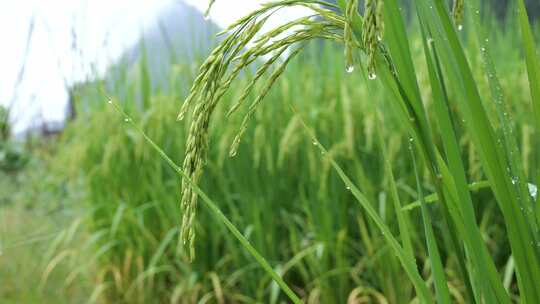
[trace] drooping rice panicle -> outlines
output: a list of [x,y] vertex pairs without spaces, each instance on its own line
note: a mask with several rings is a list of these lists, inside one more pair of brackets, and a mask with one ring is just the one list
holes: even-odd
[[[282,74],[290,60],[302,51],[305,42],[317,38],[328,39],[341,43],[345,42],[351,60],[354,48],[360,48],[361,44],[356,40],[350,27],[352,16],[357,13],[358,0],[351,0],[347,16],[342,16],[327,8],[336,8],[335,5],[322,1],[290,0],[282,0],[264,4],[257,10],[239,20],[218,35],[228,34],[214,50],[203,64],[186,100],[177,118],[183,118],[191,104],[194,104],[193,117],[189,130],[183,168],[193,182],[197,183],[202,174],[208,148],[208,129],[212,112],[232,83],[244,69],[261,58],[270,58],[259,68],[239,99],[232,107],[228,114],[230,115],[240,107],[263,75],[285,55],[287,50],[294,50],[275,69],[251,105],[230,148],[230,157],[235,155],[243,135],[247,129],[248,123],[259,105],[276,81]],[[194,224],[197,205],[197,196],[186,182],[182,181],[181,207],[182,213],[181,239],[183,244],[188,246],[189,259],[193,259],[195,255],[194,247],[195,235]],[[315,13],[295,20],[266,32],[255,38],[269,18],[282,7],[298,6],[310,9]],[[380,12],[374,6],[372,13],[375,19]],[[374,28],[373,33],[382,30],[380,25]],[[378,45],[372,43],[372,53]],[[302,46],[294,48],[298,44]]]

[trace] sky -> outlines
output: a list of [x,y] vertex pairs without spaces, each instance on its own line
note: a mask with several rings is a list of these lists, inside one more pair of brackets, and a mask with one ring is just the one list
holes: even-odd
[[[144,28],[153,24],[160,11],[179,1],[183,1],[202,12],[206,10],[208,1],[193,0],[19,0],[17,1],[3,1],[0,5],[0,35],[4,42],[0,51],[0,104],[7,106],[12,105],[12,121],[15,133],[19,133],[30,127],[36,127],[45,122],[63,121],[68,97],[67,88],[70,84],[87,79],[92,75],[99,75],[127,49],[136,42]],[[223,27],[257,8],[262,1],[254,0],[217,0],[210,16],[211,21]],[[308,12],[300,9],[285,10],[276,18],[270,19],[269,26]],[[22,66],[25,66],[22,81],[17,81]],[[32,27],[32,35],[28,35]]]

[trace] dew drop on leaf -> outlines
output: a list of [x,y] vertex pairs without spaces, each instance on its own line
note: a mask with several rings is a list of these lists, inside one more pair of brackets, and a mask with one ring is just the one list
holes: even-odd
[[528,184],[528,190],[531,197],[535,200],[536,200],[538,192],[538,189],[536,185],[529,183]]

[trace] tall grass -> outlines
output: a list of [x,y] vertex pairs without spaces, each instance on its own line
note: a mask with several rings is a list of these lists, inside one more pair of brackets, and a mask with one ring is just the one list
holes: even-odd
[[[237,24],[204,65],[197,79],[192,67],[174,66],[170,82],[196,81],[192,91],[151,91],[143,59],[126,95],[112,98],[128,113],[125,119],[104,102],[69,128],[59,162],[85,178],[90,211],[88,248],[94,248],[96,256],[78,270],[98,264],[96,294],[115,302],[150,301],[157,298],[177,302],[277,302],[284,299],[271,276],[277,272],[292,292],[308,303],[355,302],[367,298],[377,302],[468,303],[540,302],[535,285],[539,278],[538,213],[529,190],[537,175],[536,122],[529,95],[520,92],[529,87],[536,105],[538,86],[535,76],[538,71],[532,34],[522,5],[517,20],[508,31],[490,32],[476,14],[477,1],[466,2],[464,23],[453,23],[448,7],[441,1],[420,0],[415,2],[416,22],[412,33],[406,29],[397,1],[388,0],[368,20],[385,23],[368,37],[363,34],[367,26],[354,6],[357,2],[339,1],[338,13],[318,9],[317,13],[330,24],[319,27],[324,21],[300,21],[309,27],[285,42],[273,41],[275,50],[319,36],[342,44],[346,51],[329,44],[308,45],[286,66],[276,56],[235,82],[228,81],[236,68],[226,69],[230,58],[242,53],[240,69],[245,68],[258,49],[243,53],[244,43],[265,19],[263,11]],[[204,209],[196,212],[196,196],[204,192],[274,269],[261,270],[231,232]],[[178,172],[161,159],[145,139],[146,135],[177,165],[186,156],[183,170],[200,189],[191,194],[191,181],[183,184],[182,214],[179,210]],[[189,95],[196,109],[192,115],[184,108],[185,122],[174,122],[177,101]],[[522,77],[525,68],[519,49],[506,47],[521,32],[530,82]],[[249,100],[255,100],[244,118],[226,114]],[[280,1],[270,6],[311,5],[312,1]],[[130,128],[123,119],[141,126],[141,130]],[[420,208],[401,207],[418,200]],[[486,187],[470,192],[476,181]],[[234,56],[228,57],[221,51],[228,48]],[[277,65],[275,74],[262,75]],[[352,74],[347,72],[353,62],[356,68]],[[256,110],[263,97],[266,103]]]

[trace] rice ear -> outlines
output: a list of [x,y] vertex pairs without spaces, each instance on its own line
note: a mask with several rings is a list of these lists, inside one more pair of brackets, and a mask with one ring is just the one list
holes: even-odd
[[365,9],[362,36],[362,41],[368,58],[367,63],[367,69],[370,80],[376,78],[375,61],[375,56],[379,41],[381,41],[383,37],[384,26],[383,17],[383,0],[365,0]]

